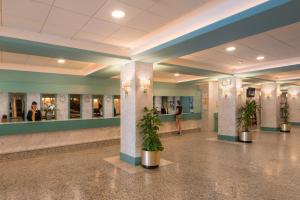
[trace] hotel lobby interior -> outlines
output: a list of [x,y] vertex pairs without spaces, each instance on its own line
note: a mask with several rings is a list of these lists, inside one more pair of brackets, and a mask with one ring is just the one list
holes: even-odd
[[300,0],[69,0],[0,0],[0,200],[92,200],[96,199],[137,200],[143,199],[160,200],[254,200],[300,200],[300,4]]

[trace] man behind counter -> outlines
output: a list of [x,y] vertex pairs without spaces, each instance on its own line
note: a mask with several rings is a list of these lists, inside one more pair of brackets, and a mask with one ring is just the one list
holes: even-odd
[[37,106],[37,102],[33,101],[31,106],[31,110],[28,111],[27,118],[28,121],[41,121],[41,114],[40,110],[38,110]]

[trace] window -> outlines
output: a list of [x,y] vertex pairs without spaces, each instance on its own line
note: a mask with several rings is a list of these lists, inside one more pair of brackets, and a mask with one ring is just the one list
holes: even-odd
[[81,118],[81,95],[71,94],[70,95],[69,109],[70,108],[69,114],[69,118],[72,119]]
[[42,120],[52,120],[56,119],[56,95],[52,94],[44,94],[40,97],[42,98],[41,105]]
[[26,94],[22,93],[10,93],[9,96],[10,103],[9,104],[9,115],[10,121],[15,122],[25,121],[26,109],[25,111],[26,105],[25,101],[26,97]]
[[93,96],[92,106],[93,110],[93,118],[98,118],[103,117],[103,96],[101,95],[96,95],[98,96]]
[[121,99],[120,101],[120,96],[118,95],[119,96],[114,96],[114,103],[113,101],[114,107],[114,116],[120,116],[121,112],[121,107],[120,103]]

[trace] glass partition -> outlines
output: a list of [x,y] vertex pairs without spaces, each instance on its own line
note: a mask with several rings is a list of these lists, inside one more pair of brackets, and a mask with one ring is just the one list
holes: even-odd
[[154,96],[153,102],[154,106],[158,111],[161,114],[175,114],[176,112],[176,108],[178,105],[178,103],[176,102],[180,101],[182,108],[182,113],[193,113],[194,109],[194,100],[192,96]]
[[74,94],[70,94],[69,103],[69,117],[70,119],[74,119],[81,118],[81,95]]
[[92,106],[93,110],[93,118],[100,118],[104,116],[103,111],[103,97],[104,96],[100,95],[95,96],[97,95],[93,96]]
[[120,103],[121,100],[119,95],[115,96],[114,96],[113,102],[114,110],[114,116],[117,117],[115,116],[120,116],[121,112],[121,103],[120,105],[121,101]]
[[52,120],[56,119],[56,95],[54,94],[42,94],[41,97],[41,108],[42,120]]
[[26,94],[24,93],[10,93],[9,96],[9,117],[11,122],[18,122],[25,121],[26,109]]

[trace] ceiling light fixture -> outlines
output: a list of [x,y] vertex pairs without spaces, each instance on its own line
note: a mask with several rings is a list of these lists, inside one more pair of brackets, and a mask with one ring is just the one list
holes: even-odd
[[112,13],[112,17],[119,19],[119,18],[123,18],[125,16],[125,12],[121,10],[114,10]]
[[227,47],[226,50],[226,51],[231,52],[235,51],[236,49],[236,47],[232,46],[231,47]]
[[65,63],[65,60],[63,59],[58,59],[57,62],[61,64]]
[[260,60],[264,60],[265,57],[263,56],[259,56],[255,59]]
[[179,73],[175,73],[174,76],[177,77],[181,75]]

